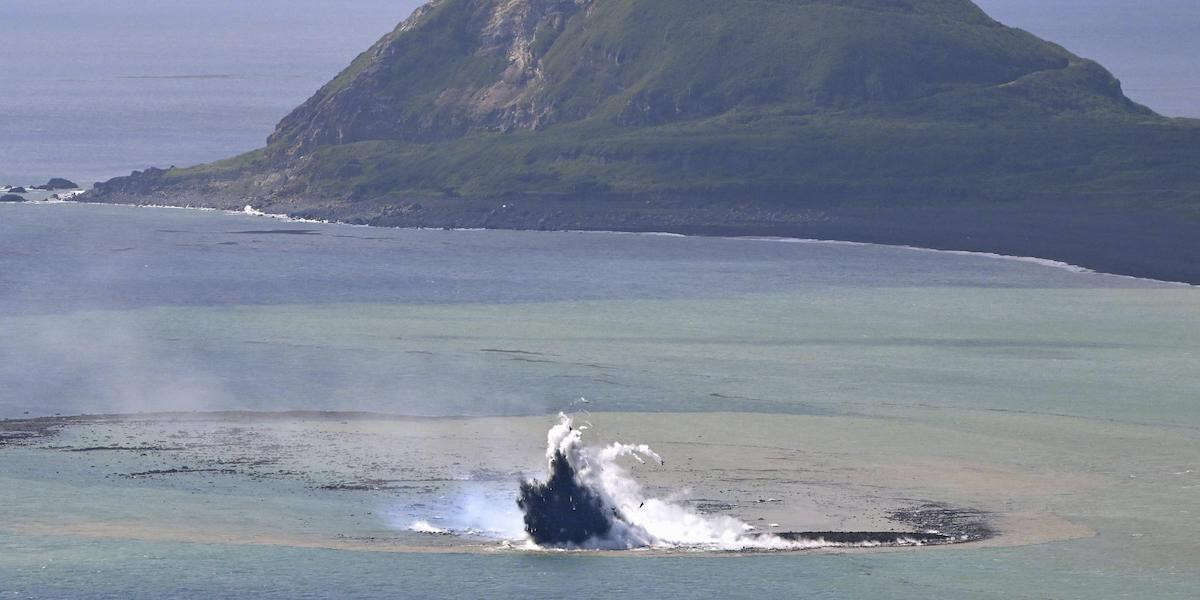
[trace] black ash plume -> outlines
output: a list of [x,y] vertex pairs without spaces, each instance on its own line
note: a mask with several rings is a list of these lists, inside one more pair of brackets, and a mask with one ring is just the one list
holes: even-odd
[[605,537],[612,528],[612,520],[617,517],[616,509],[606,507],[600,495],[581,483],[576,476],[576,472],[562,451],[556,450],[550,462],[550,476],[545,482],[531,481],[521,481],[517,503],[524,513],[525,530],[534,542],[540,545],[580,545],[592,539]]

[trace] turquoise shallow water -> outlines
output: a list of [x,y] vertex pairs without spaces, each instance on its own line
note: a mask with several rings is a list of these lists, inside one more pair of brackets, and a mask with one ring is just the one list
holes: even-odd
[[1190,585],[1170,585],[1154,578],[1114,577],[1111,568],[1101,565],[1063,571],[1057,551],[1044,548],[846,556],[667,557],[491,556],[464,554],[424,554],[402,555],[337,551],[142,543],[78,542],[51,538],[25,540],[25,545],[3,544],[4,553],[33,553],[6,583],[16,589],[8,597],[66,598],[257,597],[296,598],[358,597],[433,598],[493,597],[512,598],[568,596],[583,598],[753,598],[770,597],[927,599],[932,598],[1099,598],[1192,597]]
[[[1009,548],[972,547],[863,555],[787,555],[719,558],[379,553],[290,547],[111,539],[0,528],[0,597],[543,597],[752,597],[756,596],[1030,598],[1192,597],[1197,584],[1196,543],[1200,461],[1200,384],[1195,376],[1200,342],[1200,294],[1193,288],[1080,272],[1035,263],[886,247],[614,234],[389,230],[291,222],[205,211],[60,204],[0,206],[0,417],[165,410],[363,410],[416,415],[545,415],[587,395],[594,411],[744,411],[859,420],[863,427],[818,443],[832,455],[867,463],[914,456],[974,478],[983,464],[1043,476],[1060,472],[1089,482],[1059,497],[1036,489],[1013,489],[1023,507],[1053,512],[1096,533],[1080,539]],[[0,522],[21,524],[33,515],[127,515],[139,499],[191,497],[146,508],[147,514],[206,507],[230,520],[258,518],[236,487],[142,488],[96,474],[114,458],[92,453],[81,459],[0,449]],[[266,494],[279,511],[314,520],[360,501],[325,498],[282,485]],[[1002,505],[1010,491],[990,488],[985,496]]]
[[366,410],[423,415],[543,414],[580,395],[595,397],[603,410],[737,410],[792,412],[870,411],[885,405],[947,405],[1200,425],[1188,406],[1197,330],[1195,289],[1072,271],[1024,262],[887,247],[619,234],[393,230],[295,223],[216,212],[59,204],[0,206],[0,318],[7,333],[0,341],[0,416],[141,410],[295,409]]

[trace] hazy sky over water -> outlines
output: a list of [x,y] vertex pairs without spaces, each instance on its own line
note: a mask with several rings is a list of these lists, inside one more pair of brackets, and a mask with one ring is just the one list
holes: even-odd
[[1120,79],[1128,96],[1167,116],[1200,117],[1200,0],[977,0],[977,4],[994,18],[1010,26],[1019,27],[1063,46],[1074,53],[1100,62]]
[[[175,64],[184,71],[203,65],[203,55],[236,56],[254,66],[307,60],[333,72],[346,60],[348,52],[330,51],[336,46],[363,48],[419,5],[421,0],[356,0],[349,2],[326,0],[259,0],[252,2],[217,0],[0,0],[0,29],[10,49],[0,56],[0,71],[5,77],[54,75],[68,63],[85,64],[102,72],[127,72],[152,65]],[[1200,2],[1192,0],[977,0],[977,4],[998,20],[1030,31],[1104,64],[1122,80],[1130,96],[1169,116],[1200,116]],[[120,47],[112,47],[113,40],[122,40]]]
[[409,13],[415,3],[379,0],[0,0],[0,39],[6,40],[0,63],[0,183],[29,185],[58,175],[82,182],[101,180],[151,166],[188,165],[214,160],[261,146],[278,121]]

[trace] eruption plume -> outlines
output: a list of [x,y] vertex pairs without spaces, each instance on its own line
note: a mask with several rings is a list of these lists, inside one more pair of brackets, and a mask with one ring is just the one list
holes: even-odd
[[793,550],[833,546],[865,546],[943,543],[949,540],[947,536],[931,532],[819,532],[770,534],[755,532],[752,526],[729,516],[701,515],[686,507],[662,499],[646,497],[641,487],[616,460],[627,456],[644,463],[648,459],[663,465],[664,460],[646,445],[614,443],[601,448],[588,448],[583,445],[581,428],[574,428],[570,417],[560,413],[560,422],[548,431],[546,453],[550,473],[546,481],[521,481],[517,504],[523,513],[525,533],[539,546],[621,549],[642,547],[720,550],[766,549],[771,550]]
[[562,452],[556,451],[550,462],[550,476],[545,483],[525,481],[521,483],[517,504],[524,512],[525,530],[537,545],[569,543],[579,545],[593,538],[602,538],[608,534],[611,528],[611,520],[619,517],[614,508],[609,515],[600,497],[590,489],[578,483],[575,471]]
[[583,446],[581,429],[573,427],[571,418],[561,414],[559,423],[549,430],[546,454],[549,466],[549,477],[545,482],[527,481],[521,483],[517,504],[524,513],[525,531],[536,544],[543,545],[606,548],[664,547],[733,548],[799,547],[802,543],[771,536],[751,534],[752,527],[731,517],[699,515],[687,508],[656,498],[647,498],[640,486],[617,461],[620,457],[631,457],[640,462],[653,461],[663,465],[663,459],[645,444],[613,444],[597,449]]

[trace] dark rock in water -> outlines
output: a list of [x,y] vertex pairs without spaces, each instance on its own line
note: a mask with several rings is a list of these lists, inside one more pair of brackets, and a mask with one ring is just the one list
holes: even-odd
[[822,541],[836,544],[859,545],[873,544],[886,545],[899,545],[915,543],[930,544],[948,543],[954,540],[949,536],[936,533],[918,532],[858,532],[850,531],[844,532],[826,531],[824,532],[782,532],[775,535],[780,538],[791,541]]
[[939,532],[962,541],[985,539],[996,534],[987,522],[987,514],[983,511],[954,507],[940,503],[928,503],[913,508],[891,512],[889,517],[909,524],[919,529]]
[[28,189],[27,191],[26,188],[19,186],[8,189],[8,192],[12,194],[23,194],[28,193]]
[[51,178],[47,183],[39,186],[32,186],[37,189],[50,191],[64,189],[79,189],[78,185],[71,181],[63,178]]
[[15,194],[5,194],[2,196],[0,196],[0,202],[24,202],[25,198],[19,195]]
[[547,482],[523,481],[520,485],[520,494],[516,504],[524,511],[525,529],[535,543],[542,545],[581,544],[591,538],[604,536],[611,528],[611,520],[615,515],[611,509],[607,509],[597,495],[577,480],[574,469],[561,451],[556,453],[550,464],[551,474]]

